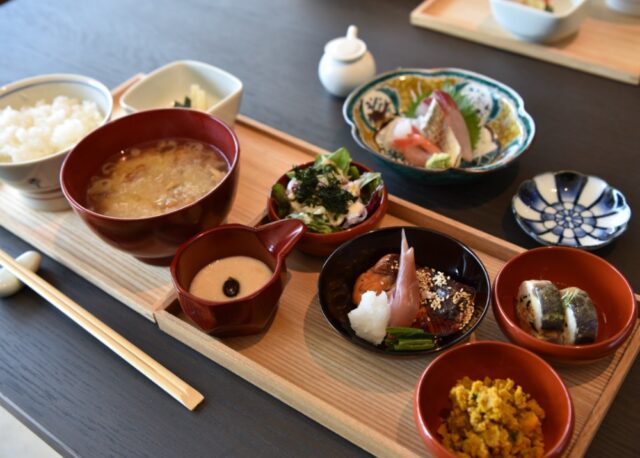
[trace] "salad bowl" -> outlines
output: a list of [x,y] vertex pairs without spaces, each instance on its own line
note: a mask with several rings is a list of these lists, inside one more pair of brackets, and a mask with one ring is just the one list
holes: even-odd
[[[378,226],[386,213],[388,205],[388,192],[379,175],[364,165],[351,160],[346,150],[342,148],[334,153],[319,156],[316,160],[302,164],[282,175],[275,184],[267,203],[268,216],[271,221],[283,220],[286,212],[282,213],[282,205],[288,205],[283,195],[289,187],[296,171],[303,171],[319,166],[322,157],[339,162],[343,162],[349,174],[353,173],[361,178],[366,176],[377,177],[373,183],[365,184],[356,179],[352,179],[346,186],[354,186],[359,187],[357,194],[364,196],[365,188],[370,187],[370,197],[356,200],[356,206],[361,207],[361,216],[355,215],[356,220],[364,219],[346,228],[331,227],[331,223],[327,223],[326,218],[312,214],[325,211],[321,206],[308,211],[306,215],[297,214],[309,228],[298,244],[296,248],[305,253],[317,256],[327,256],[345,242]],[[347,213],[346,218],[351,217]]]
[[559,245],[594,250],[608,244],[625,232],[631,215],[631,211],[622,193],[609,185],[602,179],[572,171],[562,171],[553,173],[543,173],[523,182],[512,200],[512,211],[519,226],[536,241],[545,245]]
[[[356,142],[378,159],[388,164],[400,173],[430,184],[445,184],[480,176],[505,167],[528,149],[535,135],[535,123],[525,110],[522,98],[511,88],[493,79],[470,71],[452,68],[433,69],[400,69],[384,73],[353,91],[344,103],[343,116],[351,128],[352,135]],[[402,154],[391,148],[385,149],[377,142],[377,136],[385,126],[398,117],[409,116],[422,101],[429,98],[434,91],[447,92],[454,95],[454,101],[464,99],[465,110],[463,114],[467,123],[474,124],[470,127],[475,131],[471,144],[473,151],[471,161],[464,159],[447,168],[429,168],[411,165],[405,161]],[[488,131],[486,140],[480,134]]]

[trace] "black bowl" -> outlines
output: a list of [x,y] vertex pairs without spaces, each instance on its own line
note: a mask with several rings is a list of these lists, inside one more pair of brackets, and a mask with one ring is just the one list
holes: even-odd
[[[427,229],[415,227],[392,227],[372,231],[357,237],[341,245],[324,263],[318,282],[319,300],[323,314],[331,326],[341,335],[353,343],[372,351],[394,356],[423,355],[440,351],[462,341],[477,327],[489,308],[490,302],[490,281],[485,267],[472,250],[460,242],[446,235]],[[356,336],[350,325],[347,314],[357,306],[351,300],[353,287],[358,276],[372,266],[383,256],[390,253],[400,253],[401,232],[404,228],[409,246],[414,247],[416,264],[437,269],[457,280],[476,289],[475,311],[472,320],[462,331],[439,339],[435,348],[429,350],[405,351],[387,350],[383,345],[376,346]]]

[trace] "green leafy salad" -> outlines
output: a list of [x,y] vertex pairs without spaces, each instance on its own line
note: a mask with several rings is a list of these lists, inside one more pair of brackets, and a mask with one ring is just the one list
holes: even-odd
[[278,183],[272,187],[272,197],[275,201],[279,218],[294,218],[303,221],[310,232],[321,233],[330,233],[344,230],[365,220],[378,206],[382,197],[383,183],[380,173],[366,172],[361,174],[358,168],[351,163],[351,158],[347,149],[341,148],[334,152],[317,156],[313,165],[305,168],[296,167],[287,174],[289,181],[286,186]]

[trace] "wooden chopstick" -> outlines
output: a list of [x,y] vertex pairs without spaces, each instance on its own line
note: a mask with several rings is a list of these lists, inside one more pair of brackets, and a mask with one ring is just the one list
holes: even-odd
[[204,399],[203,395],[160,364],[129,341],[36,274],[22,266],[9,255],[0,248],[0,263],[24,283],[49,302],[126,361],[190,410],[194,410]]

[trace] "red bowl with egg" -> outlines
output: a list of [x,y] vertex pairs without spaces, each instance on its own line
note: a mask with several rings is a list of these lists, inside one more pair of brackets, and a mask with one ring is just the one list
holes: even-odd
[[441,435],[437,431],[452,408],[449,394],[452,387],[461,379],[466,376],[474,380],[480,380],[486,377],[493,379],[511,379],[536,401],[545,410],[545,417],[542,421],[542,431],[544,439],[544,457],[548,458],[561,456],[568,446],[574,426],[574,412],[571,398],[567,388],[560,377],[549,364],[531,352],[509,343],[489,341],[482,341],[466,344],[450,349],[433,360],[423,373],[418,382],[414,398],[414,418],[419,433],[430,451],[439,458],[456,458],[454,454],[444,446]]
[[[605,260],[591,253],[574,248],[553,246],[533,249],[525,252],[513,258],[506,263],[496,277],[493,284],[493,311],[499,325],[506,336],[513,342],[532,351],[550,360],[565,363],[586,363],[602,358],[612,353],[629,338],[637,322],[637,305],[634,293],[629,283],[619,271]],[[587,292],[591,298],[598,314],[598,334],[594,343],[579,345],[563,345],[541,340],[531,335],[521,328],[518,322],[515,303],[519,286],[524,280],[542,279],[551,281],[560,288],[575,286]]]
[[[187,316],[205,331],[218,336],[248,335],[258,333],[266,327],[276,312],[278,301],[284,289],[287,277],[285,259],[306,230],[305,225],[301,222],[293,219],[276,222],[255,228],[236,224],[220,226],[202,233],[183,244],[178,250],[170,268],[173,281],[181,308]],[[223,301],[214,301],[197,296],[190,291],[193,280],[201,270],[212,263],[233,256],[245,256],[262,262],[268,266],[272,273],[268,281],[254,292],[248,295]],[[237,280],[242,283],[244,279],[238,273],[228,274],[238,276]]]
[[[238,181],[239,143],[234,131],[221,120],[200,111],[173,108],[143,111],[117,119],[95,130],[76,145],[67,156],[62,166],[60,180],[64,194],[73,209],[98,236],[114,247],[126,252],[147,263],[168,266],[179,245],[201,231],[221,224],[231,209]],[[88,208],[87,192],[92,176],[97,175],[105,163],[117,153],[140,144],[167,138],[176,138],[196,141],[215,146],[224,157],[228,165],[228,172],[210,191],[189,204],[156,216],[129,218],[106,216]]]
[[[338,247],[348,240],[365,233],[379,226],[387,210],[388,204],[388,193],[386,185],[384,183],[379,204],[373,212],[362,222],[342,231],[324,234],[307,231],[303,236],[297,246],[300,251],[309,254],[317,256],[328,256]],[[272,221],[277,221],[281,219],[278,215],[275,198],[269,196],[267,203],[268,218]],[[351,165],[355,166],[361,174],[365,172],[372,172],[372,170],[366,166],[352,160]],[[279,178],[276,183],[279,183],[286,187],[290,179],[287,175],[288,171]],[[311,161],[295,167],[303,169],[311,166],[315,163]]]

